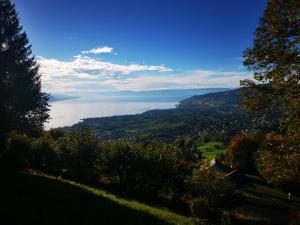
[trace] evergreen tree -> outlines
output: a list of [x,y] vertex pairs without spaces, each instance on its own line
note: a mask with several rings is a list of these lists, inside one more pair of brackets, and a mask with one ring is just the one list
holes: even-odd
[[243,97],[241,102],[248,110],[256,112],[263,120],[264,126],[275,125],[270,122],[275,122],[276,126],[270,126],[273,131],[279,132],[278,127],[284,134],[288,129],[299,134],[300,124],[300,0],[269,0],[267,7],[256,31],[253,47],[244,51],[244,64],[249,70],[254,71],[254,77],[256,81],[248,80],[241,81],[241,85],[245,87],[242,92]]
[[40,76],[38,72],[39,68],[31,50],[31,46],[25,33],[19,23],[19,19],[14,5],[8,0],[0,0],[0,141],[3,141],[6,135],[13,130],[18,131],[26,131],[38,128],[42,128],[44,123],[49,117],[48,113],[49,109],[48,100],[48,95],[41,92],[41,85]]

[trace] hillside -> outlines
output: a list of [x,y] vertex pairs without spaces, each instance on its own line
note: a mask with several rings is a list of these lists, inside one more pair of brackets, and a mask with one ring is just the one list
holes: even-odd
[[169,142],[173,142],[178,137],[192,136],[192,137],[201,135],[210,138],[211,140],[226,141],[227,138],[245,129],[249,129],[250,125],[250,120],[244,115],[243,111],[239,106],[239,89],[227,91],[207,94],[195,96],[181,101],[175,109],[157,110],[152,110],[141,114],[96,118],[88,118],[70,127],[62,128],[65,131],[78,127],[86,126],[91,127],[100,138],[104,140],[116,140],[120,139],[133,140]]
[[9,175],[3,176],[2,183],[0,190],[1,201],[0,208],[0,224],[9,224],[13,225],[22,224],[41,224],[45,225],[64,224],[70,224],[74,225],[79,224],[94,224],[117,225],[121,224],[126,225],[157,225],[170,224],[187,225],[191,224],[190,219],[173,213],[164,209],[155,208],[135,201],[130,201],[118,198],[101,190],[93,188],[67,180],[44,175],[19,174],[17,175]]
[[232,111],[233,109],[239,110],[241,109],[239,104],[240,98],[240,89],[234,89],[236,90],[225,91],[201,95],[197,95],[186,99],[180,102],[178,108],[198,109],[202,109],[205,110],[209,108],[221,109],[225,111],[227,109]]

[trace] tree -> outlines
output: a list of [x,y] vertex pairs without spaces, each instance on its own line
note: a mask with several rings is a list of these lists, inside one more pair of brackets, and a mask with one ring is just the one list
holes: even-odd
[[48,113],[49,109],[48,102],[48,95],[41,92],[41,86],[40,75],[38,72],[39,67],[32,53],[30,45],[27,36],[22,27],[19,23],[19,19],[14,5],[8,0],[1,0],[0,3],[0,141],[2,141],[1,145],[3,146],[4,137],[10,132],[14,130],[18,131],[27,131],[33,128],[41,128],[43,124],[49,117]]
[[199,197],[192,200],[191,199],[190,205],[191,213],[194,225],[201,225],[218,224],[221,222],[222,218],[222,212],[218,209],[216,209],[210,206],[208,199],[205,197]]
[[261,146],[258,162],[259,171],[269,182],[279,184],[296,181],[297,177],[291,175],[300,171],[294,171],[295,166],[299,165],[300,151],[299,145],[300,135],[300,0],[269,0],[269,2],[255,34],[254,44],[252,48],[247,49],[244,53],[244,64],[249,70],[254,71],[254,77],[256,81],[248,80],[241,81],[242,89],[242,98],[241,102],[246,109],[258,115],[259,123],[274,133],[274,136],[266,137],[265,144]]
[[84,128],[79,128],[68,133],[63,137],[58,140],[58,149],[63,169],[66,175],[76,180],[87,182],[94,182],[98,179],[97,160],[98,141],[97,137],[93,134],[91,130],[83,127]]
[[55,141],[64,136],[64,132],[62,131],[58,128],[51,128],[48,132],[50,135]]
[[257,134],[238,134],[231,139],[228,145],[228,149],[226,155],[226,159],[229,164],[234,168],[237,168],[241,170],[249,173],[254,172],[256,171],[255,164],[255,154],[257,151],[262,140],[261,136]]
[[300,140],[293,137],[273,134],[271,133],[266,136],[266,139],[261,145],[258,152],[257,165],[258,170],[263,177],[270,183],[278,185],[283,185],[288,184],[290,185],[294,183],[300,182],[300,151],[299,153],[300,145]]
[[136,150],[140,145],[129,142],[121,141],[114,142],[106,143],[101,146],[101,151],[104,156],[104,173],[109,176],[113,181],[113,177],[122,189],[128,189],[130,184],[130,180],[134,164],[137,157]]
[[237,192],[234,184],[224,178],[219,176],[218,174],[211,170],[203,168],[207,166],[203,163],[200,167],[193,170],[193,174],[188,182],[189,184],[189,194],[194,197],[190,202],[190,206],[192,213],[192,217],[197,218],[202,222],[206,221],[210,224],[219,224],[224,216],[227,209],[230,217],[232,207],[238,200],[239,196]]
[[148,143],[137,143],[129,141],[113,141],[102,143],[99,147],[97,163],[101,169],[101,174],[107,184],[116,185],[120,190],[128,192],[145,199],[151,196],[152,200],[155,197],[178,201],[181,195],[184,191],[185,174],[186,168],[182,165],[181,160],[177,157],[180,155],[176,148],[162,144]]
[[32,144],[33,156],[33,160],[32,164],[33,168],[37,169],[50,173],[58,172],[60,168],[58,156],[57,146],[54,140],[48,132],[44,132],[42,136],[34,140]]
[[268,126],[272,130],[278,132],[279,127],[283,133],[288,130],[300,134],[300,0],[270,0],[265,11],[263,16],[260,21],[259,26],[256,30],[253,47],[248,49],[244,53],[244,64],[249,70],[254,71],[254,77],[256,81],[250,80],[245,80],[241,81],[243,98],[242,103],[248,110],[259,114],[260,121],[265,127]]
[[9,136],[7,142],[6,148],[4,154],[4,164],[5,169],[8,169],[13,171],[30,167],[32,162],[32,139],[27,136],[27,135],[23,134],[19,134],[12,132]]

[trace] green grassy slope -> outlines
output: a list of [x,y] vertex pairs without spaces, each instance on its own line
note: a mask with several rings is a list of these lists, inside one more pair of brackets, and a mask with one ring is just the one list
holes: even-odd
[[154,225],[171,224],[186,225],[191,224],[190,219],[176,214],[164,209],[160,209],[136,202],[137,201],[130,201],[118,198],[101,190],[93,188],[70,181],[49,176],[43,175],[18,174],[1,178],[0,193],[1,204],[0,205],[0,224],[8,224],[12,225],[23,224],[41,224],[45,225],[52,224],[70,224],[74,225],[79,224],[94,225],[98,224],[109,225]]
[[202,152],[202,153],[207,159],[211,160],[217,156],[218,155],[226,152],[226,149],[223,143],[221,142],[209,142],[204,144],[200,146],[199,145],[198,151]]

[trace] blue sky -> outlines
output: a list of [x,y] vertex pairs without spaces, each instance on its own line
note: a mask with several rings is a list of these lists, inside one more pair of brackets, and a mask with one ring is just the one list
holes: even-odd
[[37,57],[40,64],[44,91],[52,93],[74,91],[140,90],[213,87],[238,87],[240,79],[251,77],[251,73],[243,69],[241,57],[244,50],[252,45],[254,33],[267,2],[266,0],[124,0],[91,0],[87,1],[79,0],[12,0],[16,5],[23,26],[29,37],[34,53]]

